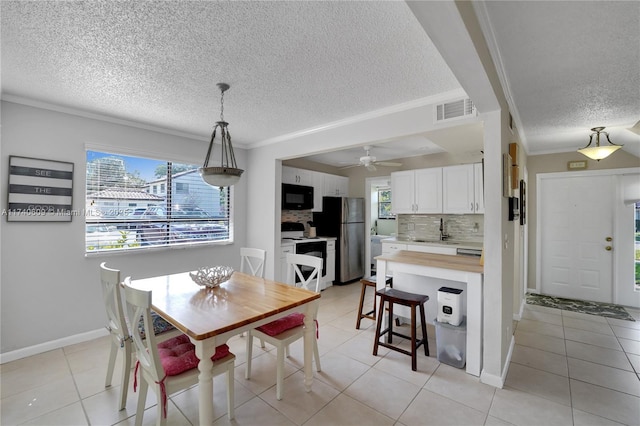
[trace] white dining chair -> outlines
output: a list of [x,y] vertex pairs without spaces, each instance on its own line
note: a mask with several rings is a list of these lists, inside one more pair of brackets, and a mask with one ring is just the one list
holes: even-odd
[[[144,339],[146,328],[136,323],[136,327],[129,327],[123,307],[123,299],[121,291],[120,270],[108,268],[104,261],[100,266],[100,276],[103,300],[107,316],[107,323],[106,327],[111,337],[111,343],[105,383],[105,387],[111,386],[117,356],[120,349],[123,353],[123,364],[121,376],[121,385],[118,409],[121,410],[125,408],[128,391],[128,387],[133,355],[130,333],[130,328],[138,331]],[[180,335],[179,331],[165,321],[154,314],[154,318],[151,330],[160,335],[159,340],[165,340]]]
[[[145,340],[138,333],[134,333],[132,339],[138,359],[136,369],[140,375],[135,425],[142,425],[148,388],[151,387],[157,397],[157,425],[166,425],[167,402],[168,396],[180,390],[184,390],[198,383],[199,379],[198,359],[195,353],[195,347],[187,336],[183,334],[166,341],[158,343],[154,334],[149,334]],[[229,347],[224,344],[217,347],[213,357],[212,376],[227,373],[227,413],[229,421],[234,419],[234,371],[235,355],[229,351]],[[130,287],[130,277],[126,277],[124,283],[124,292],[128,317],[134,319],[142,318],[146,328],[151,326],[151,308],[152,292]]]
[[[304,315],[300,313],[294,313],[247,332],[246,353],[247,360],[245,374],[245,379],[250,379],[253,343],[253,337],[260,338],[262,348],[265,341],[277,348],[276,398],[282,400],[284,373],[284,358],[289,356],[289,345],[299,339],[303,338],[304,324]],[[322,258],[308,255],[294,254],[287,254],[288,270],[288,284],[308,289],[316,292],[320,292],[320,279],[322,272]],[[320,373],[321,367],[317,339],[314,339],[313,346],[316,369]],[[311,273],[305,278],[302,268],[312,268]],[[299,277],[300,282],[296,283],[295,276]]]
[[241,263],[240,271],[258,277],[264,278],[265,270],[266,251],[262,249],[243,247],[240,249]]
[[[240,249],[241,259],[241,264],[240,271],[257,277],[264,278],[266,254],[266,250],[254,248],[244,247]],[[244,338],[244,332],[239,335]]]

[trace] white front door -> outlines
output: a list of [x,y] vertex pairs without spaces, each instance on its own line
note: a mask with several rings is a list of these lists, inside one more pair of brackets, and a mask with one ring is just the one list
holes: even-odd
[[547,177],[540,180],[539,199],[541,216],[538,221],[540,240],[540,287],[542,294],[568,298],[611,303],[613,299],[613,250],[616,241],[606,241],[613,237],[613,218],[615,186],[613,176]]

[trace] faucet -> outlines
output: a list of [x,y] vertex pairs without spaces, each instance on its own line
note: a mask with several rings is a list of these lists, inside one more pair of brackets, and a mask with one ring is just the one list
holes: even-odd
[[440,233],[440,240],[442,241],[446,241],[444,240],[448,239],[449,235],[444,232],[445,228],[444,225],[444,221],[442,217],[440,220],[440,225],[439,229]]

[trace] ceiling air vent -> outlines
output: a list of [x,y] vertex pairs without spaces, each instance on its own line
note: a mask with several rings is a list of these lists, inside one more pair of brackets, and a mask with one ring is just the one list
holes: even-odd
[[436,122],[447,120],[473,116],[476,114],[476,110],[472,101],[467,98],[436,105]]

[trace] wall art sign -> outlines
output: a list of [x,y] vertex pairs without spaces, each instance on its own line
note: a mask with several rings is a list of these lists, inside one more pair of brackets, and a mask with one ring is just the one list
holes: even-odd
[[9,156],[9,165],[8,206],[6,211],[7,221],[24,222],[52,221],[59,222],[67,222],[72,220],[73,163],[14,156]]
[[508,198],[512,197],[512,157],[508,154],[503,154],[503,160],[502,164],[503,168],[503,177],[502,181],[503,197]]

